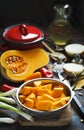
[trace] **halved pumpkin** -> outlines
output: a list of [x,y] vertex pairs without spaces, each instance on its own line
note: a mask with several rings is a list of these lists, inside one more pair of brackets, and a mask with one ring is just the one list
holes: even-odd
[[26,77],[28,77],[28,75],[32,74],[32,73],[41,67],[46,65],[47,63],[48,65],[49,59],[49,58],[47,54],[43,49],[39,48],[34,48],[36,49],[26,50],[9,50],[4,52],[1,56],[0,62],[1,66],[1,72],[3,76],[7,79],[11,81],[18,82],[16,81],[21,81],[25,80]]

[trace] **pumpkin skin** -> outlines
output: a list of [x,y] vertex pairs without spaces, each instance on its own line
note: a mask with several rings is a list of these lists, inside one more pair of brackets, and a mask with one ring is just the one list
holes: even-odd
[[32,74],[35,71],[41,67],[46,65],[47,63],[48,65],[49,59],[49,58],[47,54],[43,49],[39,48],[34,48],[36,49],[26,50],[10,50],[6,51],[3,53],[2,54],[0,59],[1,69],[1,74],[7,79],[14,82],[24,81],[28,75]]

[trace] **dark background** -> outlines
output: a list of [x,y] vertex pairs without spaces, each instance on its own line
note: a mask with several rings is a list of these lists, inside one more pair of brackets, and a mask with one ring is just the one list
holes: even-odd
[[33,23],[44,27],[48,27],[51,21],[54,17],[54,13],[55,14],[53,9],[53,5],[55,4],[62,3],[69,3],[71,5],[72,9],[72,13],[70,17],[70,21],[72,25],[75,28],[79,28],[82,32],[84,29],[84,0],[0,0],[0,28],[5,28],[3,27],[9,26],[13,24],[20,23],[25,23],[23,22],[29,23]]

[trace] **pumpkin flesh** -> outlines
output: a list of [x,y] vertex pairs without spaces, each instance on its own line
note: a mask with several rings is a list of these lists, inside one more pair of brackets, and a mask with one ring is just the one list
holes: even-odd
[[45,51],[43,49],[39,48],[34,48],[36,49],[26,50],[9,50],[4,52],[1,56],[1,72],[3,76],[4,74],[5,78],[6,78],[13,81],[22,81],[26,79],[27,76],[28,78],[28,75],[32,74],[32,73],[41,67],[46,65],[47,63],[48,65],[49,59],[49,58]]

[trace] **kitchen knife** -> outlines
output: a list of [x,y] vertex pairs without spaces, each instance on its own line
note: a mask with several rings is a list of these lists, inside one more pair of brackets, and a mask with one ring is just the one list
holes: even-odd
[[83,120],[84,118],[84,107],[80,101],[77,97],[74,91],[73,92],[74,96],[73,97],[72,102],[74,106],[75,108],[76,106],[76,110],[77,109],[79,113]]

